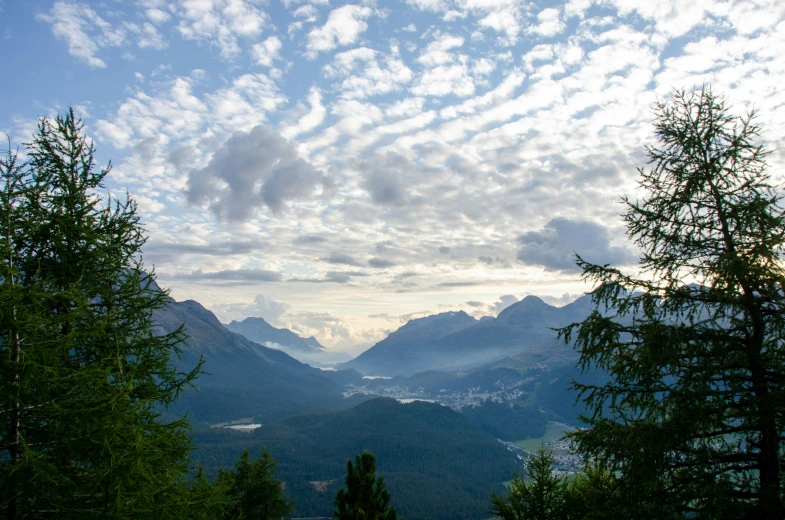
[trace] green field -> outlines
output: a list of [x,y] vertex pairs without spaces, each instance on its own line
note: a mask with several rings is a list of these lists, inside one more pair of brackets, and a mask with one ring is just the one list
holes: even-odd
[[533,452],[545,445],[546,447],[564,437],[566,432],[572,429],[560,423],[548,422],[544,436],[536,438],[531,438],[523,440],[517,441],[514,444],[525,449],[525,450]]

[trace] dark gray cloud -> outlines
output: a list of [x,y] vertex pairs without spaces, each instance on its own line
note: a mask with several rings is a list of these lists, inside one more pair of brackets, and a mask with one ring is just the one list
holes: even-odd
[[213,256],[224,256],[232,254],[246,254],[261,249],[258,242],[246,241],[221,241],[207,245],[186,244],[156,241],[153,240],[144,245],[144,252],[153,254],[157,256],[162,255],[168,257],[175,255],[192,254],[197,254]]
[[375,268],[385,268],[394,266],[396,263],[392,261],[386,259],[380,258],[372,258],[368,261],[368,265]]
[[303,235],[299,236],[293,240],[293,243],[299,245],[326,243],[329,240],[327,238],[320,235],[315,235],[312,234],[308,235]]
[[205,272],[200,269],[187,274],[183,273],[166,276],[162,275],[162,278],[169,279],[195,281],[216,281],[236,283],[255,282],[277,282],[282,280],[282,275],[274,271],[259,269],[249,269],[227,270],[211,272]]
[[186,170],[193,160],[194,152],[192,148],[184,145],[180,145],[172,148],[167,155],[166,160],[175,166],[179,170]]
[[327,271],[323,278],[292,278],[286,281],[292,282],[311,283],[334,283],[345,284],[351,282],[353,277],[366,277],[370,275],[364,272],[356,271]]
[[144,139],[133,147],[133,153],[143,161],[148,162],[157,157],[160,143],[158,137],[150,137],[145,139]]
[[478,257],[479,261],[487,265],[495,268],[506,269],[511,267],[510,262],[498,256],[492,257],[483,255]]
[[485,307],[486,305],[485,303],[478,301],[467,301],[466,304],[467,305],[471,307]]
[[338,253],[332,253],[327,257],[323,257],[318,260],[333,264],[349,265],[351,266],[360,267],[363,265],[358,261],[349,255]]
[[407,188],[403,180],[406,176],[411,174],[414,167],[405,157],[393,152],[388,152],[383,156],[361,163],[360,169],[364,176],[363,186],[368,192],[375,203],[388,206],[403,206],[407,200]]
[[190,171],[186,191],[188,202],[197,205],[207,205],[219,219],[230,221],[248,221],[262,204],[274,212],[280,212],[288,201],[307,198],[313,195],[319,187],[329,184],[325,177],[309,163],[299,157],[295,145],[284,138],[270,127],[260,125],[247,132],[236,132],[217,149],[207,166],[201,169]]
[[326,277],[339,276],[343,275],[353,277],[367,277],[371,275],[365,272],[355,271],[329,271],[326,273]]
[[286,281],[290,282],[311,283],[334,283],[345,284],[351,282],[352,276],[348,274],[344,273],[333,273],[331,276],[329,272],[324,278],[292,278]]
[[442,254],[449,254],[451,250],[451,248],[446,246],[440,246],[439,249],[439,253]]
[[560,217],[551,220],[539,231],[525,233],[517,238],[521,246],[517,254],[517,259],[526,264],[543,266],[548,270],[557,271],[578,272],[581,270],[574,264],[576,253],[586,260],[594,263],[622,265],[635,263],[636,259],[631,250],[623,246],[611,246],[608,230],[599,224],[587,221],[578,221]]

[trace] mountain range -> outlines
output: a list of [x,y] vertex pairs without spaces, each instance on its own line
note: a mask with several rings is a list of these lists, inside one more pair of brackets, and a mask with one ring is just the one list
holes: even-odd
[[[574,394],[567,393],[577,354],[549,329],[582,319],[591,308],[587,297],[559,309],[529,296],[493,318],[476,319],[463,312],[444,313],[410,321],[358,357],[334,370],[320,370],[291,357],[281,346],[308,356],[328,349],[284,329],[277,329],[259,318],[224,325],[197,301],[173,301],[153,315],[159,332],[170,332],[183,325],[187,337],[175,362],[179,370],[188,371],[202,361],[202,373],[194,382],[195,391],[187,390],[164,413],[176,418],[188,414],[194,432],[194,459],[211,471],[231,466],[242,449],[248,447],[257,455],[264,446],[279,460],[279,474],[286,483],[289,496],[295,499],[299,516],[329,515],[333,497],[344,475],[346,459],[366,448],[374,452],[401,512],[411,519],[484,518],[490,487],[501,488],[516,464],[516,456],[494,438],[513,440],[537,435],[549,420],[574,422]],[[400,404],[377,396],[409,397],[410,393],[448,405],[425,403]],[[261,424],[255,431],[234,431],[220,427],[229,422]],[[231,327],[278,349],[263,345],[227,328]],[[362,373],[389,377],[374,379]]]
[[349,362],[339,364],[338,368],[353,368],[367,375],[380,376],[407,376],[430,370],[450,371],[475,369],[510,356],[516,356],[520,367],[541,363],[556,365],[574,362],[577,358],[575,351],[558,339],[554,329],[584,319],[592,310],[591,297],[586,295],[563,307],[552,306],[535,296],[529,296],[505,309],[495,318],[487,317],[478,321],[464,312],[448,312],[412,320]]
[[270,420],[302,411],[323,409],[332,410],[344,409],[360,402],[361,398],[347,399],[343,396],[343,387],[326,376],[327,372],[312,367],[293,358],[283,351],[263,346],[229,330],[221,324],[214,314],[194,300],[179,302],[171,300],[166,308],[155,312],[154,319],[160,332],[170,332],[183,325],[188,338],[180,345],[182,351],[175,364],[182,371],[189,371],[203,359],[202,373],[194,383],[197,392],[186,391],[171,408],[173,413],[187,411],[192,422],[214,423],[249,416],[265,420]]
[[224,325],[228,330],[241,334],[246,338],[258,344],[283,351],[299,361],[318,367],[329,367],[337,363],[351,359],[350,355],[323,347],[313,336],[304,338],[288,329],[274,327],[260,317],[249,317],[241,321],[234,321]]

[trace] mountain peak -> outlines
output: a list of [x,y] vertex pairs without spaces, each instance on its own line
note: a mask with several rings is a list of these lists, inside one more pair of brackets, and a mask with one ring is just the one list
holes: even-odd
[[449,311],[445,312],[412,319],[396,331],[395,333],[406,330],[419,329],[425,327],[430,327],[442,325],[450,327],[455,326],[461,327],[473,324],[478,320],[468,315],[464,310],[458,311]]
[[293,352],[306,353],[321,352],[324,348],[314,337],[304,338],[289,330],[284,328],[277,328],[271,325],[261,317],[249,317],[241,321],[233,321],[225,326],[230,330],[238,333],[244,336],[248,339],[262,345],[269,344],[275,344],[278,348],[282,348]]

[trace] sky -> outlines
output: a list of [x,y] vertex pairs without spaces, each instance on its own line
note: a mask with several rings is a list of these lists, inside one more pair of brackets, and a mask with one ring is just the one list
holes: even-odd
[[98,163],[114,165],[106,184],[108,194],[134,196],[149,237],[143,258],[177,300],[196,299],[225,322],[254,315],[318,340],[330,348],[358,353],[410,319],[440,312],[463,310],[477,317],[495,314],[529,293],[561,306],[588,290],[572,260],[575,252],[589,260],[632,269],[638,260],[619,217],[621,195],[636,196],[636,165],[645,166],[644,144],[652,144],[652,105],[674,89],[707,85],[727,96],[735,114],[758,108],[765,142],[775,150],[769,161],[775,183],[781,183],[785,156],[785,2],[778,0],[728,1],[674,0],[573,0],[558,3],[505,0],[191,0],[82,1],[0,0],[0,42],[5,74],[0,86],[0,129],[14,146],[29,139],[39,121],[73,107],[96,145]]

